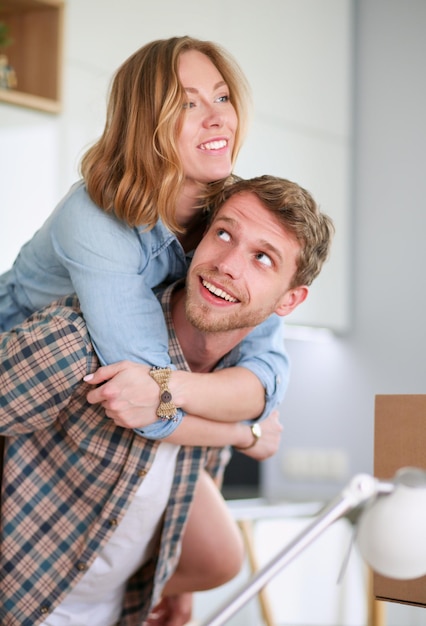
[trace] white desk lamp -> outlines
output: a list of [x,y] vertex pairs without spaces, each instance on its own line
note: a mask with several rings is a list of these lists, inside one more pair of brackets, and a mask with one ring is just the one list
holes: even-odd
[[403,579],[417,578],[426,574],[426,471],[415,468],[403,468],[397,472],[392,481],[382,481],[365,474],[356,475],[343,490],[320,514],[273,559],[268,563],[239,591],[210,617],[202,626],[222,626],[274,577],[280,571],[302,552],[333,523],[355,509],[361,509],[357,521],[357,542],[362,556],[373,570],[387,577]]

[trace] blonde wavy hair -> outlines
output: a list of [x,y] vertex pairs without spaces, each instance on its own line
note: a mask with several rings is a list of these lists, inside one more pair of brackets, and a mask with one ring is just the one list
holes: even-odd
[[[175,213],[176,202],[185,180],[182,163],[179,158],[177,142],[180,133],[186,96],[178,77],[178,61],[182,53],[191,50],[199,51],[209,58],[223,77],[229,88],[230,99],[236,111],[238,124],[232,158],[234,164],[244,138],[251,104],[250,89],[244,74],[232,56],[218,44],[185,36],[153,41],[142,47],[125,61],[117,71],[111,84],[108,102],[105,128],[101,137],[83,156],[80,169],[91,199],[106,212],[112,212],[130,226],[143,225],[148,229],[153,228],[159,217],[172,232],[184,232],[176,222]],[[204,186],[200,193],[199,204],[200,208],[208,204],[208,198],[216,193],[227,179]]]

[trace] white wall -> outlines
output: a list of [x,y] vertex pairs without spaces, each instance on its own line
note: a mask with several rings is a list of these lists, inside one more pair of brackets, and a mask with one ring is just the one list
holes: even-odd
[[[424,66],[426,55],[426,3],[422,0],[355,0],[355,18],[354,151],[352,235],[353,261],[352,329],[348,335],[329,344],[309,344],[289,340],[288,348],[293,360],[293,373],[288,394],[282,409],[284,425],[284,442],[280,456],[266,464],[263,479],[265,490],[272,495],[332,494],[339,488],[338,483],[288,480],[281,471],[281,460],[291,449],[309,447],[319,450],[334,448],[346,450],[349,460],[348,474],[373,470],[373,439],[374,395],[381,393],[425,393],[426,354],[425,347],[425,329],[426,292],[424,288],[426,211],[425,147],[426,143],[426,84]],[[386,626],[425,626],[426,610],[397,604],[388,604]]]
[[[355,36],[354,133],[355,141],[353,183],[352,246],[353,250],[352,301],[352,329],[346,336],[334,338],[330,343],[307,343],[289,340],[287,344],[294,365],[288,393],[282,409],[285,422],[283,454],[294,447],[341,448],[349,452],[349,474],[360,471],[373,471],[373,433],[374,395],[381,393],[424,393],[426,364],[424,344],[424,313],[426,306],[423,274],[426,263],[426,247],[423,241],[426,224],[425,144],[426,140],[426,84],[423,68],[426,55],[426,3],[422,0],[377,0],[371,1],[356,0],[355,6]],[[280,470],[278,458],[268,463],[265,482],[271,494],[332,492],[336,485],[301,484],[297,481],[287,481]]]

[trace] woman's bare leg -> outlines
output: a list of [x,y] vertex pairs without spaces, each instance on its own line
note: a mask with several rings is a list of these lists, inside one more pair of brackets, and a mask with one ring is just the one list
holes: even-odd
[[222,585],[236,576],[242,567],[244,556],[244,545],[241,533],[226,504],[217,486],[207,472],[203,471],[198,479],[193,500],[183,538],[181,554],[177,569],[166,585],[163,594],[172,595],[188,592],[206,590]]

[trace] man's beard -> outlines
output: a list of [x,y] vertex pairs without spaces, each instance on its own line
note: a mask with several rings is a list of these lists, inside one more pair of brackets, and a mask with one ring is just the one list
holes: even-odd
[[240,309],[241,305],[237,305],[235,311],[230,307],[223,311],[222,314],[218,311],[212,311],[209,307],[201,305],[194,305],[191,301],[190,295],[187,294],[185,305],[185,313],[188,320],[196,329],[202,332],[209,333],[225,332],[242,329],[253,328],[261,323],[273,312],[269,309],[248,310]]

